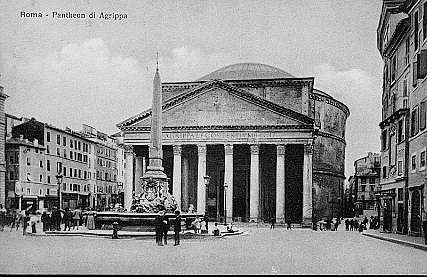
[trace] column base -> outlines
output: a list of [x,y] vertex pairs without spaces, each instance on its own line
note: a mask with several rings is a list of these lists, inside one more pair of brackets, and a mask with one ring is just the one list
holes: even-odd
[[276,224],[285,224],[286,222],[285,223],[285,218],[276,218]]
[[312,218],[310,217],[307,217],[303,218],[302,226],[305,227],[312,227],[313,223]]

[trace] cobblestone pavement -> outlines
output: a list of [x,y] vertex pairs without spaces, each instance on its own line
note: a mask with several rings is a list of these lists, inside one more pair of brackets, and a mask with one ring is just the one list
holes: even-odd
[[364,236],[358,232],[332,231],[317,232],[305,229],[286,230],[285,228],[267,229],[269,228],[247,228],[248,235],[224,238],[216,240],[184,240],[180,246],[174,247],[172,240],[167,246],[159,247],[152,240],[129,239],[114,240],[100,237],[27,236],[22,237],[22,231],[0,232],[0,273],[47,273],[150,274],[241,274],[249,273],[258,274],[412,274],[427,274],[427,252],[420,250]]

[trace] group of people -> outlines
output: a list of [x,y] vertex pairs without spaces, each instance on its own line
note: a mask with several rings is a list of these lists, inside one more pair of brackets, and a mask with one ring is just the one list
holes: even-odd
[[44,210],[40,217],[40,212],[30,207],[21,211],[15,209],[5,210],[0,203],[0,231],[4,231],[5,226],[10,227],[10,231],[14,230],[18,230],[21,225],[23,230],[23,235],[27,234],[27,227],[31,226],[31,233],[37,233],[36,226],[38,222],[42,223],[43,232],[50,231],[61,231],[61,224],[64,224],[64,231],[70,231],[71,227],[78,230],[80,225],[86,225],[88,229],[95,229],[95,212],[91,209],[90,209],[84,213],[80,208],[71,211],[68,207],[63,210],[53,206],[51,209]]
[[363,232],[363,230],[367,230],[368,222],[369,224],[369,229],[378,229],[379,227],[379,222],[376,216],[372,216],[369,220],[365,215],[365,217],[360,223],[356,218],[350,219],[346,219],[345,221],[346,231],[356,231]]
[[205,216],[202,218],[201,218],[198,216],[196,216],[195,220],[191,222],[191,227],[195,230],[193,231],[197,234],[201,233],[202,234],[207,234],[208,232],[208,218],[209,217]]
[[[155,226],[156,240],[157,245],[162,246],[167,245],[167,237],[170,226],[171,225],[168,218],[165,216],[165,212],[164,211],[160,211],[156,217],[154,222]],[[180,240],[181,224],[182,219],[180,213],[180,211],[175,211],[175,218],[173,219],[174,233],[174,245],[176,246],[180,244]]]

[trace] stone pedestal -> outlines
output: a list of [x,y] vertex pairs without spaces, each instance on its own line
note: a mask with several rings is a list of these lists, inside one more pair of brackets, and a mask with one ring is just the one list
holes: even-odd
[[259,145],[251,145],[250,148],[251,153],[250,164],[250,221],[258,222],[259,220],[259,164]]

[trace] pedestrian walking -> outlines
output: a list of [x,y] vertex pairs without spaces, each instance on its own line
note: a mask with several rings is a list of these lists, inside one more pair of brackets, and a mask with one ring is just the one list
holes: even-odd
[[36,212],[33,209],[32,215],[31,213],[30,217],[31,233],[36,233],[36,224],[38,220]]
[[194,230],[196,234],[200,233],[201,225],[201,221],[199,217],[197,215],[196,217],[192,224],[194,228]]
[[216,222],[215,222],[213,231],[213,235],[216,236],[220,236],[220,232],[218,227],[218,223]]
[[354,221],[352,218],[349,223],[350,225],[350,231],[353,231],[354,229]]
[[427,245],[427,216],[423,222],[423,228],[425,241],[425,245]]
[[175,211],[174,229],[174,246],[176,246],[180,244],[180,238],[181,226],[181,222],[182,218],[180,214],[180,211],[176,210],[178,211]]
[[349,220],[347,219],[346,218],[345,223],[346,231],[350,230],[349,229]]
[[271,217],[271,224],[270,229],[274,229],[275,227],[275,221],[276,221],[275,217]]
[[206,221],[202,218],[201,223],[201,227],[200,231],[201,229],[201,234],[206,234],[208,233],[207,229],[207,225]]
[[81,220],[82,212],[79,208],[78,208],[74,210],[72,220],[73,218],[73,231],[76,226],[77,226],[77,230],[79,230],[80,220]]
[[73,214],[68,207],[65,209],[64,216],[64,230],[65,232],[68,226],[68,231],[70,231],[71,224],[73,219]]

